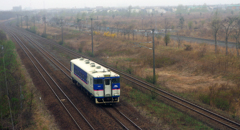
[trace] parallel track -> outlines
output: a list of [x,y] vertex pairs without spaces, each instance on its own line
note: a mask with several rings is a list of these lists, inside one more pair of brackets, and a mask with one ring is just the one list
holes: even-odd
[[[59,86],[53,79],[41,64],[31,52],[23,43],[15,34],[12,34],[12,36],[18,44],[22,49],[32,63],[35,67],[41,76],[48,85],[48,86],[56,97],[61,104],[72,119],[78,128],[78,129],[82,129],[79,124],[84,124],[81,122],[85,122],[88,126],[87,128],[85,124],[84,130],[86,128],[95,130],[94,129],[92,126],[82,114],[72,102],[62,90]],[[75,113],[77,112],[80,116],[81,116],[82,120],[76,120],[71,113]],[[55,84],[59,90],[60,90],[63,95],[59,94],[59,92],[55,91],[57,90],[53,88],[53,84]],[[60,97],[62,97],[64,96],[66,97],[68,102],[62,102]],[[45,72],[47,74],[49,79],[46,78],[43,73]],[[70,112],[69,107],[72,106],[73,108],[71,108],[71,112]],[[51,78],[52,83],[49,83],[49,82]],[[75,110],[75,112],[72,111],[73,109],[74,107]],[[34,63],[33,59],[35,59],[35,63]],[[36,62],[38,65],[35,64]],[[78,119],[80,118],[78,117],[77,117]],[[36,67],[39,66],[41,67]],[[77,123],[78,122],[80,123]]]
[[[154,92],[158,94],[160,96],[174,103],[183,107],[202,116],[208,120],[213,121],[218,124],[225,127],[225,128],[232,129],[240,129],[240,124],[227,118],[215,113],[208,110],[188,101],[184,99],[167,92],[161,89],[160,89],[152,84],[146,82],[134,77],[130,75],[120,71],[105,64],[97,60],[93,60],[92,58],[82,55],[60,45],[52,41],[42,38],[41,37],[41,41],[44,41],[58,47],[58,48],[71,54],[74,56],[78,57],[82,57],[87,58],[96,62],[97,63],[102,65],[116,72],[121,75],[121,77],[137,85],[142,88],[146,89],[150,91],[154,90]],[[34,35],[36,34],[30,34],[36,38],[39,38],[39,36]],[[218,126],[218,128],[223,128],[219,126]]]
[[[101,107],[106,113],[116,121],[125,129],[130,129],[128,128],[130,125],[131,129],[130,127],[131,130],[134,126],[134,128],[142,130],[141,129],[137,124],[136,124],[120,111],[116,108],[115,107],[111,107],[111,109],[107,109],[103,107]],[[71,79],[70,73],[66,73],[69,72],[71,71],[65,66],[61,63],[55,58],[40,46],[38,45],[39,43],[37,45],[37,42],[30,38],[25,35],[24,36],[28,42],[32,44],[47,58],[57,67],[70,79],[69,81],[71,81]],[[117,114],[119,115],[110,114],[112,113],[110,111],[114,110],[118,112]],[[124,123],[123,123],[119,120],[125,120]],[[123,124],[125,123],[129,124],[126,126]],[[68,72],[66,72],[62,69],[64,69]],[[119,117],[121,118],[117,118],[117,116]],[[122,116],[119,116],[120,115]],[[128,122],[130,123],[127,123]]]

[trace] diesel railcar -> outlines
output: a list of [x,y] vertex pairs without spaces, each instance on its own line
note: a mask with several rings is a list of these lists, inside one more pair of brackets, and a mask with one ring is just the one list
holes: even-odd
[[120,75],[114,72],[109,69],[102,66],[88,59],[84,58],[80,58],[74,59],[70,61],[72,82],[78,86],[79,86],[89,95],[93,98],[96,104],[102,104],[115,103],[119,102],[120,92]]

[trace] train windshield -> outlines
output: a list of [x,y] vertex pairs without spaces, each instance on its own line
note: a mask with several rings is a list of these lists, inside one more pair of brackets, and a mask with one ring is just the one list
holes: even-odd
[[114,78],[110,81],[112,81],[112,83],[119,83],[120,82],[120,78]]
[[103,84],[103,79],[94,79],[94,84]]

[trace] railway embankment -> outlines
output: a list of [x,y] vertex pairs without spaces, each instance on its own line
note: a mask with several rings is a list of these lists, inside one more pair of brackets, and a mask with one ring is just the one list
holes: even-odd
[[43,129],[59,129],[50,113],[46,108],[43,101],[41,99],[41,95],[36,89],[33,83],[31,78],[28,73],[17,52],[15,45],[3,31],[0,31],[0,72],[0,88],[1,92],[0,99],[1,100],[0,105],[1,120],[0,127],[2,129]]

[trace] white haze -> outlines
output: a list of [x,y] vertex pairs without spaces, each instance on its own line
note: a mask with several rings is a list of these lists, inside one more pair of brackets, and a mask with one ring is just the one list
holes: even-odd
[[22,6],[22,9],[28,8],[35,9],[39,9],[60,8],[75,8],[94,7],[98,6],[109,7],[126,7],[130,5],[133,6],[176,6],[180,4],[185,5],[203,5],[205,2],[207,5],[226,4],[240,4],[240,0],[181,0],[183,1],[177,0],[0,0],[0,10],[11,10],[13,6]]

